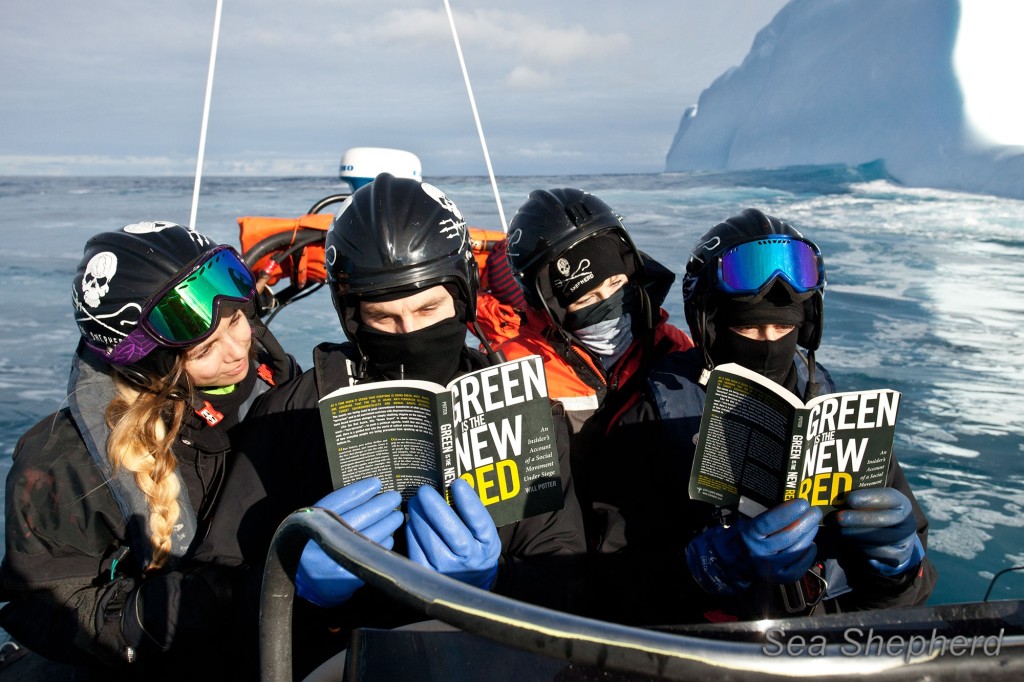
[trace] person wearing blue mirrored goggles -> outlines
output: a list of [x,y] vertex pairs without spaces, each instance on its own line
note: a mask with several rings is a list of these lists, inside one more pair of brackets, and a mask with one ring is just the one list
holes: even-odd
[[[685,543],[684,570],[696,585],[681,607],[693,610],[693,617],[763,618],[923,604],[934,589],[936,572],[925,556],[928,522],[894,456],[883,486],[852,491],[836,502],[839,510],[824,522],[820,509],[799,497],[759,513],[741,514],[737,509],[692,502],[675,512]],[[813,359],[822,339],[826,269],[820,248],[789,223],[751,208],[712,227],[695,242],[682,282],[685,313],[695,348],[671,356],[652,370],[651,386],[672,452],[682,460],[679,469],[689,475],[694,455],[694,443],[704,409],[705,388],[712,368],[725,363],[737,363],[768,378],[803,400],[837,391],[830,373]]]

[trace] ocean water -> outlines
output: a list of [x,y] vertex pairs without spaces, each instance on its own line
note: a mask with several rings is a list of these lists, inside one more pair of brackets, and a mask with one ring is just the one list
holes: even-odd
[[[895,451],[931,521],[929,554],[941,574],[931,604],[981,600],[995,572],[1024,563],[1024,251],[1024,201],[898,186],[870,168],[822,167],[762,172],[497,178],[506,220],[533,188],[578,187],[597,194],[620,213],[639,248],[679,274],[692,244],[710,226],[752,205],[791,222],[822,247],[827,267],[824,338],[817,356],[845,391],[886,386],[903,392]],[[0,280],[3,322],[0,326],[0,475],[5,476],[20,433],[64,403],[70,355],[78,337],[71,313],[69,286],[85,240],[94,233],[141,220],[189,221],[193,186],[192,178],[0,177],[0,234],[3,240]],[[299,216],[320,198],[345,189],[333,178],[208,177],[203,179],[196,228],[221,242],[237,244],[239,215]],[[311,348],[320,341],[342,338],[326,288],[284,309],[270,325],[287,349],[308,367]],[[427,177],[453,199],[473,226],[502,228],[492,185],[486,177]],[[998,580],[992,598],[1024,597],[1024,573],[1012,573]],[[678,283],[665,305],[676,325],[685,329]]]

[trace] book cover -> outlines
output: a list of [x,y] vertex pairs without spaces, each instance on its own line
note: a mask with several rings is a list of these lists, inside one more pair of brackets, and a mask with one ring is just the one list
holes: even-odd
[[562,487],[551,411],[542,359],[535,355],[477,370],[454,379],[448,386],[416,380],[390,380],[343,387],[323,397],[318,405],[335,489],[369,476],[380,476],[386,490],[398,490],[406,502],[422,484],[430,485],[450,499],[448,487],[459,476],[471,484],[498,526],[562,507]]
[[763,376],[732,362],[715,368],[710,375],[689,486],[690,498],[736,509],[748,517],[796,497],[802,497],[828,514],[848,490],[884,485],[888,473],[901,393],[888,389],[834,393],[816,397],[804,404],[797,396]]

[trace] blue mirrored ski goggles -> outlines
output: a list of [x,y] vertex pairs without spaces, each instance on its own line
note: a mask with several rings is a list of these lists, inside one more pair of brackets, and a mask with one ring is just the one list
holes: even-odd
[[824,263],[819,250],[813,243],[797,238],[781,236],[767,238],[744,243],[731,248],[718,258],[718,280],[720,289],[731,294],[756,294],[779,277],[784,280],[799,294],[824,287],[825,281]]

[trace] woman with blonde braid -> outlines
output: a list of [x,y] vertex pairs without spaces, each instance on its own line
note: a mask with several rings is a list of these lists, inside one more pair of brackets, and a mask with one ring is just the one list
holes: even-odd
[[[275,383],[290,378],[299,369],[254,314],[254,278],[236,252],[182,226],[161,222],[140,222],[90,238],[72,283],[72,298],[81,340],[72,361],[67,405],[28,431],[17,445],[6,486],[6,553],[0,571],[0,599],[10,602],[0,613],[0,624],[22,644],[53,661],[68,664],[97,679],[160,679],[254,674],[256,636],[252,617],[237,607],[245,587],[231,570],[219,565],[217,550],[204,542],[231,459],[230,454],[238,426],[257,397]],[[248,646],[252,656],[224,656],[225,651],[243,652]]]

